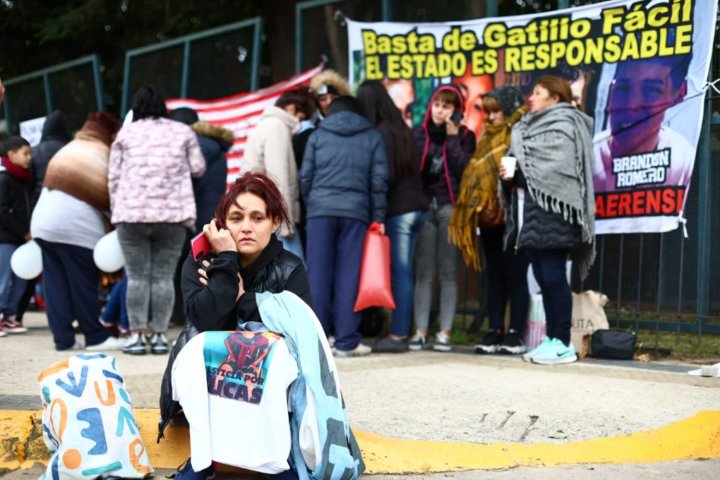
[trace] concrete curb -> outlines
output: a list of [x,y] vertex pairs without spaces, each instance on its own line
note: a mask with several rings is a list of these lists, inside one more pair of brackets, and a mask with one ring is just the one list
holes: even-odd
[[[570,464],[629,464],[701,459],[720,459],[720,411],[703,411],[692,417],[657,429],[620,436],[571,442],[560,444],[522,444],[516,443],[476,444],[452,442],[401,440],[361,431],[355,432],[363,454],[369,474],[425,473],[470,470],[488,470],[521,467],[555,466]],[[0,472],[30,467],[37,462],[46,463],[50,457],[42,438],[40,411],[16,410],[0,411]],[[158,409],[136,409],[135,414],[152,464],[155,468],[174,469],[189,457],[189,440],[187,428],[169,427],[166,431],[166,439],[156,444]]]

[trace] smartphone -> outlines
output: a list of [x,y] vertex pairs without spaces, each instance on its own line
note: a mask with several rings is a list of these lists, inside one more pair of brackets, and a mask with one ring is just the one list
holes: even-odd
[[195,236],[191,241],[191,248],[194,260],[198,261],[212,250],[209,242],[207,238],[203,232]]
[[450,119],[453,123],[457,125],[461,122],[463,118],[463,114],[459,112],[455,111],[451,116]]

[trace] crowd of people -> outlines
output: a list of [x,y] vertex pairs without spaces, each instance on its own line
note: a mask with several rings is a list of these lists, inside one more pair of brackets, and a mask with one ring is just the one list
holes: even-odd
[[[488,329],[476,346],[476,352],[521,354],[540,363],[560,349],[564,354],[551,360],[575,361],[575,353],[570,340],[571,293],[565,274],[565,261],[571,258],[584,276],[594,260],[594,244],[591,119],[574,106],[568,82],[558,77],[540,77],[528,99],[514,86],[499,87],[483,97],[484,125],[479,139],[463,122],[466,101],[463,90],[453,83],[439,85],[431,96],[422,124],[412,131],[380,81],[366,81],[359,86],[355,97],[341,75],[326,69],[307,86],[284,92],[263,114],[245,143],[243,173],[268,175],[262,179],[276,185],[284,208],[271,214],[260,207],[249,232],[230,229],[215,209],[226,190],[227,166],[225,155],[234,142],[230,131],[201,121],[194,110],[184,107],[168,113],[162,94],[149,85],[135,93],[131,118],[123,127],[111,113],[92,112],[71,139],[62,112],[53,112],[46,118],[40,143],[34,147],[18,136],[3,141],[0,180],[0,336],[27,331],[19,319],[36,284],[13,275],[9,262],[14,250],[32,238],[41,246],[48,321],[57,349],[121,350],[127,354],[168,353],[171,345],[166,333],[177,302],[187,319],[192,317],[184,284],[191,236],[204,231],[215,254],[222,252],[218,234],[241,249],[258,242],[257,222],[268,220],[273,240],[262,247],[282,248],[298,258],[307,282],[303,297],[316,313],[337,357],[424,349],[451,351],[457,300],[457,271],[459,252],[468,265],[486,269]],[[392,290],[396,305],[387,333],[370,346],[361,342],[361,313],[353,311],[358,285],[364,236],[373,221],[390,237]],[[101,318],[98,297],[99,271],[92,259],[94,244],[114,228],[125,259],[124,271]],[[522,340],[529,302],[526,272],[530,266],[541,288],[547,321],[547,341],[528,353]],[[438,291],[438,330],[430,336],[430,316],[434,292]],[[122,317],[124,339],[115,338],[106,327]],[[239,263],[240,284],[257,271]],[[207,282],[216,266],[197,264]],[[74,340],[76,327],[84,334],[85,343]],[[511,172],[502,157],[517,159]],[[507,328],[505,310],[509,301],[510,311]]]
[[[162,385],[160,434],[179,409],[174,389],[188,392],[185,378],[173,378],[174,364],[188,361],[184,350],[200,333],[241,329],[264,322],[259,300],[264,293],[293,292],[315,316],[334,356],[347,357],[425,349],[451,351],[457,300],[458,253],[470,267],[486,268],[488,329],[476,345],[476,353],[523,354],[524,360],[542,364],[568,363],[578,359],[570,338],[572,298],[566,275],[566,261],[571,258],[583,278],[594,261],[594,229],[592,120],[573,104],[569,82],[557,76],[540,76],[528,98],[513,86],[499,88],[482,97],[483,127],[480,139],[462,122],[467,98],[456,84],[441,84],[432,92],[422,123],[412,130],[380,81],[364,81],[354,97],[346,81],[334,71],[324,71],[307,86],[285,92],[263,114],[245,143],[243,172],[226,190],[227,152],[233,144],[232,132],[199,120],[197,112],[185,107],[168,113],[163,95],[150,85],[138,89],[124,126],[111,113],[93,112],[71,138],[61,111],[52,112],[46,119],[40,143],[32,149],[28,141],[15,135],[2,142],[0,177],[0,336],[28,331],[17,318],[36,282],[23,280],[13,273],[9,261],[16,249],[32,238],[41,248],[48,322],[57,350],[120,350],[129,355],[170,354]],[[361,343],[361,313],[355,310],[365,235],[372,222],[390,239],[391,285],[396,304],[388,332],[371,346]],[[101,317],[98,290],[101,273],[93,260],[93,248],[106,233],[115,229],[126,264]],[[530,265],[541,289],[548,333],[538,346],[527,352],[523,339],[529,301],[527,272]],[[189,460],[175,478],[210,478],[215,467],[197,459],[198,471]],[[187,320],[174,344],[166,334],[177,302]],[[268,469],[279,478],[296,478],[297,460],[289,466]],[[438,329],[431,338],[430,315],[435,291],[439,300]],[[191,236],[202,233],[209,247],[199,254],[190,248]],[[114,337],[106,327],[120,320],[125,338]],[[252,333],[228,341],[252,342]],[[84,335],[84,343],[76,340],[76,327]]]

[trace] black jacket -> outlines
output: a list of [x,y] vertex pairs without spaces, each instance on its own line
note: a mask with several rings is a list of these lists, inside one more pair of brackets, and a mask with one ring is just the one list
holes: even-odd
[[26,185],[16,180],[0,164],[0,243],[20,244],[25,242],[24,236],[29,232],[30,220],[30,193],[31,185]]
[[327,116],[315,131],[310,135],[303,159],[299,177],[301,190],[307,209],[307,219],[325,216],[349,218],[365,223],[385,221],[387,196],[387,161],[385,147],[382,137],[362,116],[350,111],[340,111]]
[[434,127],[444,133],[433,139],[433,128],[431,114],[431,107],[437,94],[444,90],[450,90],[455,92],[461,100],[460,112],[464,112],[464,98],[462,92],[456,84],[442,84],[434,91],[429,102],[422,125],[416,128],[414,132],[419,152],[420,170],[426,195],[431,198],[435,197],[440,205],[455,204],[462,175],[476,148],[476,142],[475,135],[464,126],[460,127],[458,134],[449,136],[444,134],[445,127]]
[[[413,157],[412,170],[408,175],[398,176],[395,170],[395,157],[397,153],[397,141],[388,122],[382,121],[376,127],[382,136],[386,147],[388,166],[388,186],[386,218],[416,211],[427,211],[431,200],[424,192],[417,159]],[[413,153],[418,152],[413,149]]]
[[526,189],[524,194],[522,227],[518,232],[518,215],[519,207],[517,189],[512,187],[526,188],[526,182],[522,171],[518,168],[512,181],[503,183],[504,193],[510,197],[510,208],[506,213],[505,248],[551,250],[562,250],[573,251],[582,245],[581,227],[564,219],[561,214],[545,210],[535,201]]
[[53,156],[65,145],[71,140],[70,134],[68,132],[65,121],[65,117],[61,111],[57,110],[47,116],[44,124],[40,143],[32,148],[32,152],[31,169],[33,174],[34,182],[31,195],[31,204],[34,209],[40,195],[48,165]]
[[201,231],[203,226],[212,219],[216,205],[227,189],[227,171],[228,171],[226,154],[232,145],[231,138],[226,137],[226,133],[232,133],[222,128],[202,122],[196,122],[192,127],[197,135],[202,154],[206,162],[206,171],[201,177],[193,179],[193,188],[197,211],[196,222],[196,231]]
[[[269,244],[261,254],[257,261],[245,268],[240,267],[238,254],[234,252],[222,252],[216,256],[212,255],[204,258],[212,260],[212,265],[207,269],[208,286],[200,284],[198,270],[201,266],[201,261],[195,262],[190,253],[183,266],[181,282],[186,311],[189,321],[179,336],[168,358],[168,364],[162,380],[160,402],[161,417],[159,423],[158,443],[163,436],[163,431],[172,418],[181,411],[178,402],[172,400],[172,366],[177,355],[189,340],[200,332],[216,330],[232,331],[237,329],[238,322],[261,321],[255,298],[255,292],[266,292],[277,293],[290,290],[311,306],[311,298],[308,276],[301,260],[293,254],[283,249],[282,243],[273,235]],[[238,291],[238,273],[243,278],[245,294],[236,302]]]

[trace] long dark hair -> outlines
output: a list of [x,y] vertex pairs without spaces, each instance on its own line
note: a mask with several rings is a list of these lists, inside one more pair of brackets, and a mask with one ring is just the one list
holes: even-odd
[[412,131],[403,120],[401,113],[394,103],[381,82],[373,80],[367,80],[360,85],[357,92],[357,98],[361,105],[365,116],[371,124],[376,126],[383,121],[387,123],[396,145],[395,159],[388,159],[389,162],[393,162],[397,178],[413,174],[417,149]]
[[134,95],[132,107],[133,111],[133,121],[137,121],[146,118],[167,118],[168,114],[164,97],[151,85],[144,85]]

